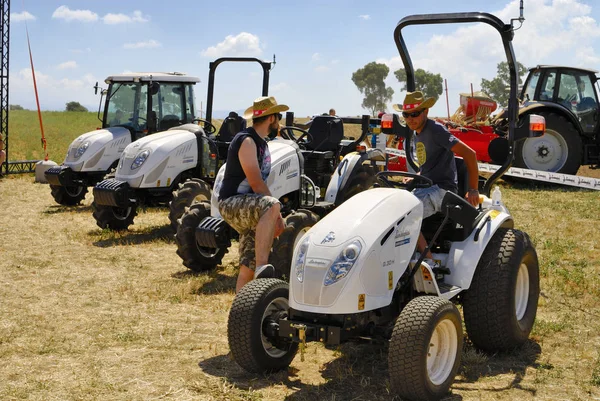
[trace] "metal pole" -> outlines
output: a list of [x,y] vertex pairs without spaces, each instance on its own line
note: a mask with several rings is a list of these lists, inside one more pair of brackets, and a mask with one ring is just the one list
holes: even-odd
[[447,108],[448,120],[450,120],[449,102],[448,93],[447,81],[448,80],[444,79],[445,85],[446,98]]

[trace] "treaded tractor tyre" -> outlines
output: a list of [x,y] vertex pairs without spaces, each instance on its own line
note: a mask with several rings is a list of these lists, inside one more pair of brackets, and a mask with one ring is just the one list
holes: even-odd
[[125,208],[114,207],[110,206],[99,205],[92,201],[93,217],[95,218],[97,226],[103,229],[108,228],[115,231],[126,230],[132,224],[137,213],[137,206],[135,205]]
[[50,185],[51,190],[51,194],[55,201],[59,204],[67,206],[78,205],[85,197],[89,189],[85,186],[79,186],[69,187],[54,185]]
[[567,174],[576,174],[581,164],[583,148],[582,141],[579,133],[572,123],[561,115],[545,112],[540,113],[546,120],[546,131],[544,136],[535,138],[528,138],[522,141],[517,142],[515,152],[515,166],[529,169]]
[[467,333],[474,345],[482,350],[494,352],[514,349],[527,341],[535,320],[539,295],[539,268],[537,254],[527,234],[521,231],[512,229],[499,229],[490,240],[478,264],[470,288],[463,295],[463,311]]
[[257,373],[269,373],[287,369],[296,355],[298,348],[298,344],[278,337],[273,337],[274,330],[268,329],[277,325],[278,320],[287,318],[289,290],[288,283],[274,278],[268,279],[258,279],[251,281],[244,286],[235,297],[229,314],[227,332],[229,346],[234,360],[247,371]]
[[275,267],[275,276],[278,278],[289,278],[292,261],[293,253],[296,246],[304,234],[313,226],[318,222],[319,218],[316,214],[308,210],[301,209],[285,217],[285,231],[273,242],[272,251],[269,258],[269,262]]
[[179,185],[178,189],[173,192],[173,197],[169,204],[170,211],[169,218],[171,226],[176,233],[179,222],[178,221],[184,213],[186,207],[190,207],[191,205],[200,201],[206,201],[210,202],[211,196],[211,187],[201,179],[193,178]]
[[211,270],[221,263],[223,257],[229,248],[208,248],[198,246],[196,240],[196,229],[204,218],[211,215],[211,207],[209,202],[205,201],[200,202],[193,204],[186,210],[180,220],[175,237],[177,248],[176,254],[183,260],[183,265],[193,271],[200,272]]
[[388,354],[388,366],[391,386],[393,394],[411,400],[438,400],[446,395],[457,373],[460,363],[463,345],[463,333],[460,313],[454,304],[447,300],[432,296],[421,296],[410,301],[402,311],[395,324],[390,342]]
[[336,203],[337,206],[358,193],[371,188],[375,181],[375,176],[378,171],[376,167],[368,165],[360,165],[358,168],[349,179],[341,194],[339,196],[339,202]]

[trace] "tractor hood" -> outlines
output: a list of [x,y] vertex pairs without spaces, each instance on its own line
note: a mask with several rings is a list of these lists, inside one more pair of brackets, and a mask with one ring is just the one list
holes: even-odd
[[[376,188],[359,193],[342,204],[311,228],[295,248],[290,273],[290,306],[295,309],[319,313],[351,313],[378,308],[389,304],[397,281],[406,268],[414,252],[422,218],[422,203],[408,191],[388,188]],[[356,303],[360,297],[363,304]]]
[[113,163],[117,161],[127,145],[131,144],[131,134],[129,130],[123,127],[112,127],[93,131],[83,134],[78,137],[70,144],[65,160],[63,164],[70,167],[74,171],[84,171],[91,172],[108,170]]
[[181,172],[196,167],[198,158],[198,144],[196,134],[184,129],[172,129],[142,138],[126,147],[119,163],[115,178],[119,180],[128,182],[132,188],[154,187],[168,187]]

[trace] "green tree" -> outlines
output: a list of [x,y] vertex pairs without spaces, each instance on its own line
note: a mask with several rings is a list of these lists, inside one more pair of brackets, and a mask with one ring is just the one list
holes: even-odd
[[389,68],[384,64],[380,64],[375,62],[371,62],[352,74],[352,80],[360,92],[365,95],[362,103],[362,107],[370,111],[372,116],[376,116],[377,111],[386,111],[386,104],[391,101],[394,93],[392,87],[386,87],[384,80],[389,75]]
[[9,110],[24,110],[24,108],[22,106],[18,105],[11,105],[13,104],[9,105]]
[[[491,80],[482,79],[481,84],[482,91],[486,93],[501,106],[507,106],[508,102],[510,76],[507,62],[500,62],[497,66],[497,76]],[[522,79],[528,71],[526,67],[517,61],[518,81],[518,85],[522,85],[523,81]]]
[[[416,89],[421,91],[426,98],[432,97],[437,100],[443,92],[443,80],[440,74],[431,73],[422,69],[417,69],[414,74]],[[399,69],[393,73],[401,84],[403,83],[401,90],[407,90],[407,78],[405,69]]]
[[66,111],[84,112],[88,112],[88,109],[80,104],[79,102],[72,101],[66,104]]

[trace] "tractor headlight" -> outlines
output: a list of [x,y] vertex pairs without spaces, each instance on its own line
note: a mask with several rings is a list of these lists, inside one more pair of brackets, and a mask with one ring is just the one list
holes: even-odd
[[144,150],[137,154],[131,166],[131,170],[133,170],[137,169],[142,166],[147,159],[150,153],[150,151],[148,150]]
[[306,236],[301,243],[298,251],[294,265],[294,269],[296,277],[298,281],[303,282],[304,276],[304,270],[306,259],[306,257],[310,241],[310,237]]
[[74,157],[75,159],[79,159],[85,152],[88,148],[90,144],[90,142],[88,141],[86,141],[78,147],[75,153]]
[[324,284],[326,286],[332,285],[346,276],[354,265],[360,254],[362,246],[359,240],[355,240],[344,248],[340,254],[332,264],[328,270],[325,277]]

